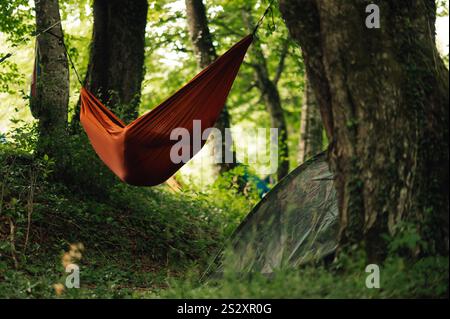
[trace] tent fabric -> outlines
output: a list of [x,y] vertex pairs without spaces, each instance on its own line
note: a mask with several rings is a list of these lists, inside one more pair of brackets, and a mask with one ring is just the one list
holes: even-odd
[[[95,151],[105,164],[123,181],[130,184],[140,186],[151,186],[163,183],[186,163],[173,163],[170,157],[171,148],[177,142],[170,139],[171,132],[176,128],[186,128],[192,136],[194,120],[200,120],[202,130],[212,128],[219,116],[247,50],[253,39],[253,35],[248,35],[236,44],[174,94],[154,109],[140,117],[127,126],[85,88],[81,88],[81,105],[80,120]],[[190,159],[195,155],[191,142],[190,149]],[[202,139],[201,146],[206,142]]]
[[216,276],[222,274],[224,270],[242,274],[257,272],[268,274],[272,273],[275,269],[286,268],[294,268],[311,261],[319,260],[333,253],[337,247],[338,217],[337,195],[334,185],[333,175],[329,169],[325,154],[321,153],[301,165],[277,184],[255,207],[238,227],[225,247],[217,256],[209,268],[207,276]]

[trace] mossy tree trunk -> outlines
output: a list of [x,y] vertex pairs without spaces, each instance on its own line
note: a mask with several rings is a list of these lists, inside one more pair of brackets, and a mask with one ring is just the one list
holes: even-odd
[[38,78],[36,96],[32,98],[30,105],[32,114],[39,122],[39,135],[38,154],[44,153],[56,159],[64,152],[61,150],[66,134],[68,111],[69,89],[69,75],[68,62],[62,41],[63,35],[61,24],[56,22],[60,21],[59,5],[57,0],[48,0],[46,1],[36,1],[35,5],[36,19],[36,28],[38,33],[45,30],[54,25],[48,32],[41,33],[37,38],[40,57],[39,63],[41,72]]
[[298,160],[300,164],[316,154],[322,151],[323,137],[323,127],[319,109],[311,86],[306,76],[305,75],[304,95],[301,113],[300,132],[300,137],[298,155]]
[[382,239],[385,234],[399,236],[407,223],[415,227],[427,245],[414,249],[412,255],[434,254],[438,253],[448,255],[449,177],[448,123],[449,119],[448,71],[438,53],[434,41],[434,7],[434,0],[399,1],[376,1],[380,9],[381,28],[368,29],[365,24],[367,1],[352,0],[319,1],[313,0],[280,0],[280,9],[292,36],[302,47],[306,68],[320,107],[325,128],[332,144],[330,150],[330,165],[335,174],[339,198],[340,220],[339,244],[342,250],[354,244],[364,246],[370,261],[382,261],[386,253],[386,241]]
[[[85,86],[95,94],[123,120],[129,122],[137,117],[141,93],[141,84],[143,79],[144,65],[145,30],[147,17],[148,5],[146,0],[94,0],[93,7],[94,24],[90,52],[90,58],[87,72],[84,82]],[[79,106],[73,119],[74,125],[78,125],[79,115]]]
[[[198,64],[200,68],[205,68],[217,58],[216,52],[209,29],[205,6],[202,0],[185,0],[188,27],[191,41]],[[235,167],[235,163],[225,163],[225,154],[232,154],[233,159],[236,159],[232,144],[228,145],[225,142],[225,129],[230,127],[230,116],[227,107],[225,105],[215,126],[221,133],[221,139],[216,139],[213,135],[208,143],[212,143],[211,149],[213,154],[222,154],[222,159],[221,163],[218,163],[219,173],[223,173]]]

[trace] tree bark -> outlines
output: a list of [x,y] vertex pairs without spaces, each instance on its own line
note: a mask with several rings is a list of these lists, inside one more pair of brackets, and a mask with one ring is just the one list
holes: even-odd
[[323,129],[319,108],[311,86],[306,75],[305,80],[304,99],[301,113],[300,134],[300,138],[298,156],[299,163],[302,163],[309,158],[322,151],[323,137],[322,133]]
[[39,139],[38,152],[46,154],[55,158],[60,152],[60,146],[64,143],[64,139],[66,132],[68,112],[69,88],[69,71],[67,58],[62,41],[63,37],[62,27],[60,23],[55,25],[60,20],[59,5],[57,0],[49,0],[47,1],[36,1],[35,5],[36,17],[36,24],[37,32],[44,31],[54,24],[55,26],[46,32],[42,33],[37,37],[37,41],[40,54],[40,61],[39,61],[41,72],[37,84],[36,95],[32,100],[30,104],[32,115],[39,120]]
[[[289,173],[289,153],[287,141],[288,139],[288,135],[287,126],[276,81],[271,79],[267,65],[266,57],[263,52],[259,41],[255,40],[252,46],[251,53],[253,54],[251,64],[255,71],[256,86],[260,91],[267,110],[270,116],[272,128],[278,128],[279,159],[278,161],[277,178],[280,180]],[[254,24],[251,15],[251,6],[245,6],[243,12],[243,17],[247,26],[248,30],[253,30]],[[279,74],[274,77],[279,79]]]
[[[209,30],[205,7],[202,0],[185,0],[187,15],[187,20],[190,37],[198,63],[200,68],[205,68],[217,58],[216,50],[213,44],[212,37]],[[222,154],[222,159],[221,163],[218,163],[219,173],[223,173],[235,167],[235,153],[233,149],[232,143],[227,144],[225,141],[225,129],[230,127],[230,117],[226,105],[225,105],[215,126],[222,133],[222,138],[218,139],[212,136],[210,140],[213,155],[218,153]],[[233,155],[233,163],[225,163],[224,157],[226,153]]]
[[[141,93],[141,85],[144,74],[144,57],[145,33],[148,5],[146,0],[94,0],[93,5],[94,22],[90,53],[90,58],[87,73],[83,84],[95,94],[117,115],[126,122],[129,122],[137,117]],[[79,116],[79,106],[74,119],[74,124],[78,125]]]
[[280,0],[280,9],[292,37],[301,45],[307,70],[321,110],[325,128],[332,144],[330,151],[330,165],[335,174],[339,202],[340,216],[339,242],[341,250],[353,244],[364,246],[370,261],[384,260],[387,248],[383,235],[400,236],[407,225],[414,225],[428,247],[417,247],[413,254],[448,254],[448,224],[449,208],[448,185],[449,180],[448,127],[449,112],[448,73],[437,51],[434,40],[433,0],[399,1],[376,1],[380,9],[381,29],[368,29],[365,24],[367,2],[360,0],[317,1],[313,0]]

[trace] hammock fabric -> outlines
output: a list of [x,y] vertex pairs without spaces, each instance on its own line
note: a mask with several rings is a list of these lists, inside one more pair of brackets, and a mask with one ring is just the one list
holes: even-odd
[[[81,105],[80,120],[95,151],[105,164],[124,182],[138,186],[151,186],[159,184],[166,180],[186,163],[173,163],[170,157],[171,146],[179,142],[170,139],[171,132],[176,128],[184,128],[188,130],[192,138],[194,120],[200,120],[202,130],[213,127],[220,114],[247,50],[253,39],[252,34],[244,38],[197,75],[183,87],[157,107],[127,125],[118,118],[91,93],[85,88],[81,88]],[[195,156],[191,141],[190,159]],[[203,139],[200,146],[205,145]]]

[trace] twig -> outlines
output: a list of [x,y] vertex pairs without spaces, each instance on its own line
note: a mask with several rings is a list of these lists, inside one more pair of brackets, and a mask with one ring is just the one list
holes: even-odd
[[232,34],[240,37],[244,37],[246,34],[239,32],[234,29],[230,28],[226,23],[223,23],[219,21],[220,18],[213,20],[213,24],[217,25],[224,29],[229,33],[227,34]]
[[5,60],[12,56],[12,53],[8,53],[6,54],[2,57],[0,59],[0,63],[1,63]]
[[13,221],[11,217],[8,217],[8,220],[10,228],[10,238],[11,254],[14,264],[15,269],[19,269],[19,265],[16,257],[15,238],[15,226]]
[[249,66],[256,69],[260,67],[257,65],[257,64],[245,61],[243,61],[243,64],[247,66]]
[[31,179],[30,190],[29,195],[27,201],[27,227],[25,241],[23,250],[25,254],[28,245],[31,226],[31,218],[33,211],[34,192],[36,183],[37,175],[33,169],[31,172]]

